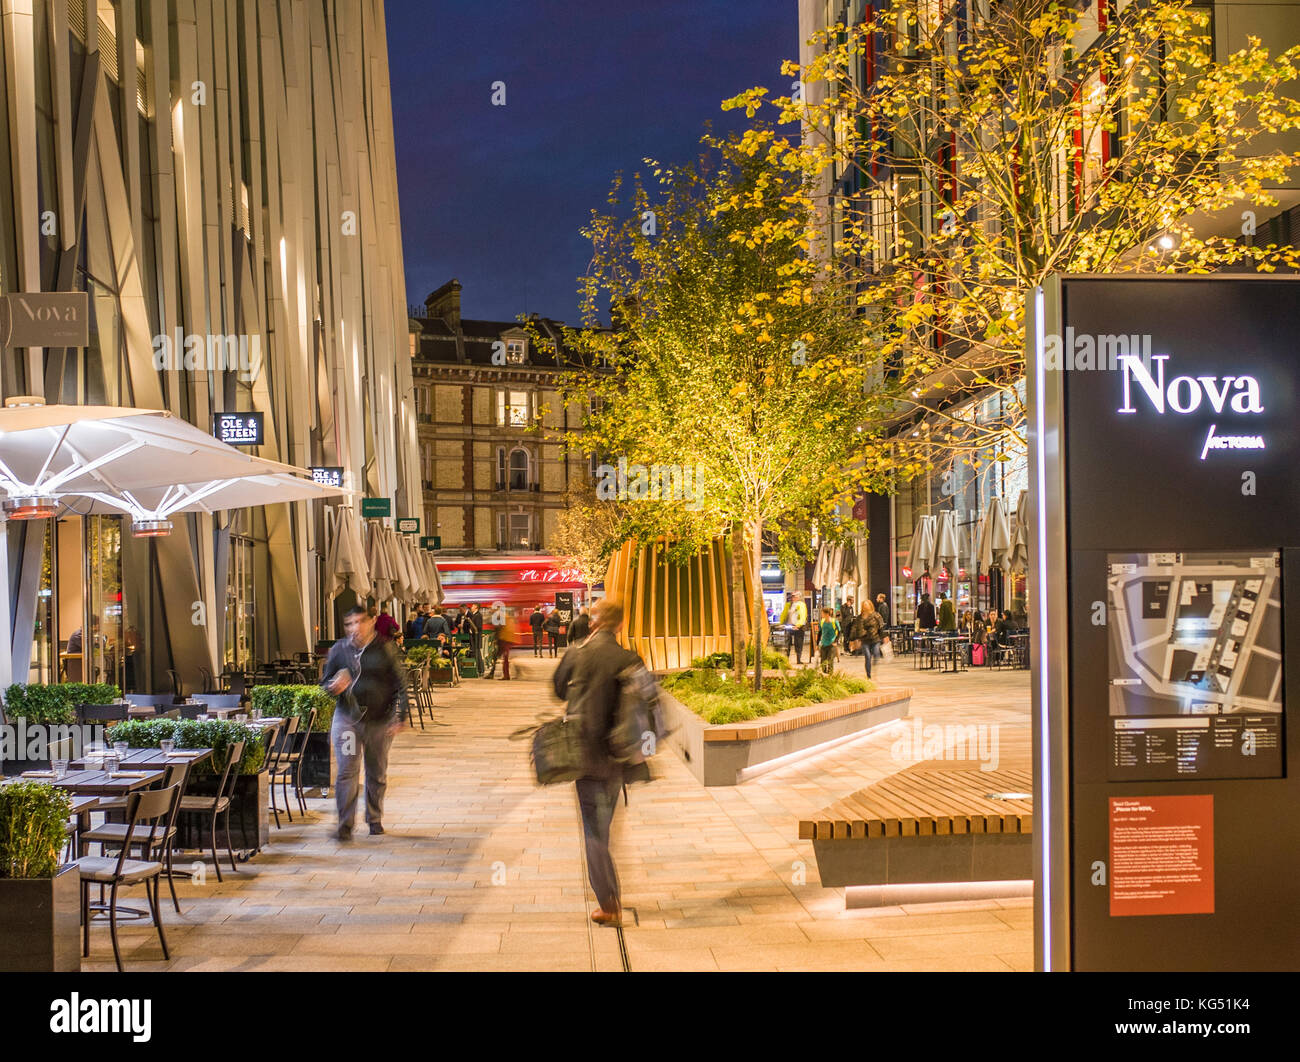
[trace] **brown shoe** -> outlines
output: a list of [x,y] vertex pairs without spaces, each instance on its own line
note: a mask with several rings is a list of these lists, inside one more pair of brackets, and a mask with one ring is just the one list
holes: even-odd
[[596,924],[607,926],[621,926],[621,909],[616,909],[612,912],[608,912],[598,907],[597,910],[592,914],[591,919]]

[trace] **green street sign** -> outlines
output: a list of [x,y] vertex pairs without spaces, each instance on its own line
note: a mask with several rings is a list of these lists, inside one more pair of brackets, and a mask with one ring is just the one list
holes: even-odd
[[418,535],[420,530],[420,518],[409,518],[398,518],[397,523],[397,529],[399,533],[408,534],[414,534]]
[[437,550],[441,548],[441,540],[440,536],[422,536],[420,539],[420,548],[430,550]]
[[363,518],[379,518],[391,516],[392,503],[390,498],[383,498],[367,497],[362,499],[361,506],[361,514]]

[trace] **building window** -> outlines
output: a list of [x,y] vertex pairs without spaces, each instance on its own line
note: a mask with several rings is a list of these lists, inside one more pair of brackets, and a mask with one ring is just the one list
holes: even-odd
[[525,340],[521,339],[511,339],[507,341],[506,354],[507,363],[518,365],[525,364],[527,360],[527,345]]
[[531,516],[526,513],[499,513],[498,518],[498,539],[504,549],[527,549],[533,546],[530,534]]
[[508,486],[510,491],[525,491],[529,489],[529,456],[526,450],[520,448],[516,448],[511,451],[509,459]]
[[530,396],[528,392],[520,391],[498,391],[497,396],[497,426],[512,427],[527,427],[530,420]]

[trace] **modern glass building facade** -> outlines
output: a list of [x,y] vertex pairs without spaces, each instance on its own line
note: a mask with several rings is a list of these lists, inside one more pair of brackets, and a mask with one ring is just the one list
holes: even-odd
[[[87,347],[5,350],[0,385],[4,398],[27,394],[52,402],[165,409],[209,431],[214,413],[257,410],[264,414],[264,441],[250,452],[298,466],[343,466],[345,487],[393,500],[393,516],[418,515],[422,509],[382,0],[31,0],[7,5],[0,16],[0,105],[6,117],[0,152],[0,291],[86,291],[91,305]],[[190,690],[211,672],[304,651],[334,633],[326,559],[332,519],[320,501],[178,517],[169,538],[135,539],[121,517],[77,517],[3,524],[8,565],[3,682],[101,678],[138,691],[169,689],[170,671]]]

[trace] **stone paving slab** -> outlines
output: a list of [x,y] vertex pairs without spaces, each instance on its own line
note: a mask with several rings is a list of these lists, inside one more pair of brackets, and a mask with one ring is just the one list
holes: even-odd
[[[395,743],[390,768],[385,835],[341,844],[332,838],[333,801],[309,798],[310,814],[272,831],[271,846],[218,884],[209,864],[205,884],[177,879],[184,914],[164,905],[173,958],[165,962],[149,925],[126,924],[119,931],[130,970],[350,970],[615,971],[620,969],[616,934],[586,921],[595,902],[585,887],[578,816],[573,786],[539,788],[532,782],[526,743],[510,742],[507,735],[555,706],[547,684],[554,662],[529,660],[524,681],[469,680],[456,690],[439,690],[438,726],[404,732]],[[642,923],[625,930],[633,970],[1032,970],[1032,902],[1029,897],[845,911],[844,890],[821,887],[811,844],[797,838],[798,819],[904,767],[888,725],[807,759],[772,769],[735,787],[705,790],[670,752],[655,759],[656,782],[635,788],[615,819],[614,846],[627,904],[637,908]],[[879,668],[879,683],[913,688],[912,715],[927,724],[982,724],[1022,732],[1029,722],[1028,673],[970,671],[950,676],[914,671],[905,658]],[[113,969],[107,929],[95,926],[87,970]],[[187,868],[203,855],[189,852],[175,862]],[[142,889],[124,892],[125,903],[140,903]]]

